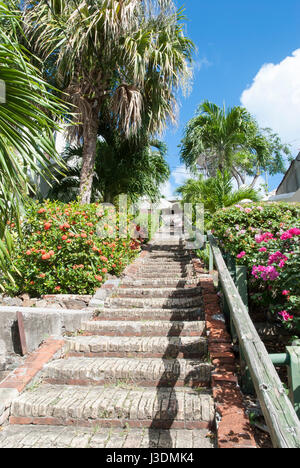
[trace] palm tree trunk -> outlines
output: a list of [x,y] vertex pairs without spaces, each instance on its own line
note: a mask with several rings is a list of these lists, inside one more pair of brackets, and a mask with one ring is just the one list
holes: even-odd
[[91,200],[93,178],[96,155],[97,140],[98,134],[98,109],[93,112],[93,118],[85,123],[83,131],[83,162],[81,171],[80,184],[80,200],[81,204],[89,204]]
[[258,180],[260,176],[260,173],[257,173],[254,177],[249,187],[252,188],[254,188],[256,184],[256,183]]

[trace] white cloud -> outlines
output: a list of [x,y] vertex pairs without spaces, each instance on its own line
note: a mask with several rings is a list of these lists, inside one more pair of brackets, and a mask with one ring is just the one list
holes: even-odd
[[172,171],[171,176],[174,180],[177,185],[183,185],[188,179],[193,178],[194,178],[194,176],[190,171],[187,167],[186,169],[185,163],[181,165],[176,167],[175,170]]
[[212,62],[210,62],[205,56],[201,58],[201,59],[194,62],[194,70],[195,72],[199,72],[202,68],[207,67],[208,67],[212,66]]
[[243,92],[241,98],[241,103],[255,116],[262,127],[270,127],[279,134],[283,142],[291,144],[295,154],[300,148],[300,49],[297,49],[289,56],[277,64],[270,63],[263,65],[255,77],[253,82],[250,87]]
[[172,185],[170,181],[168,181],[164,183],[160,188],[161,195],[168,199],[172,198],[174,194]]

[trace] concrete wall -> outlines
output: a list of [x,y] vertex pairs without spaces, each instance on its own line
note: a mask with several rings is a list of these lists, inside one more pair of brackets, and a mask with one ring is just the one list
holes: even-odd
[[17,324],[17,312],[21,311],[23,315],[26,341],[28,352],[36,350],[44,339],[50,336],[55,336],[60,337],[65,331],[70,332],[74,332],[80,329],[82,321],[90,319],[93,314],[93,309],[79,310],[46,309],[38,308],[16,307],[0,307],[0,355],[20,354],[20,349],[19,336]]

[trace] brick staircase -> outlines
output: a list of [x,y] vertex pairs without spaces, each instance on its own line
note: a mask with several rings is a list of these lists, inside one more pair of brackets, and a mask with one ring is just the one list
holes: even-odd
[[84,322],[77,336],[65,337],[64,358],[52,361],[44,368],[41,382],[21,394],[13,403],[9,427],[0,433],[0,447],[80,447],[111,448],[214,448],[214,440],[210,437],[214,422],[214,404],[211,393],[210,384],[212,365],[208,362],[206,334],[201,293],[193,268],[190,254],[178,239],[164,244],[162,240],[153,243],[135,278],[125,278],[116,293],[108,299],[96,320]]

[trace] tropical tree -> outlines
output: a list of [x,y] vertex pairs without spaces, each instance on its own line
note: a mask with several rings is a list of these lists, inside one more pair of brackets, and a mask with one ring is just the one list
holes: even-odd
[[260,197],[256,190],[252,188],[246,187],[234,190],[233,185],[233,178],[229,171],[225,171],[222,173],[218,170],[215,177],[205,179],[203,175],[201,174],[198,179],[190,179],[182,186],[177,189],[177,191],[182,197],[183,203],[190,203],[194,205],[202,203],[205,209],[211,214],[222,208],[231,206],[243,200],[259,201]]
[[280,137],[269,129],[260,129],[254,118],[248,113],[246,109],[238,106],[227,110],[205,100],[199,107],[196,116],[190,120],[186,127],[184,137],[181,143],[181,159],[190,167],[197,165],[207,176],[215,176],[217,171],[229,170],[236,180],[239,187],[245,184],[247,175],[254,177],[250,186],[254,187],[255,183],[262,172],[268,172],[272,175],[285,170],[284,157],[290,155],[289,147],[281,142]]
[[65,110],[49,90],[38,69],[30,63],[27,51],[18,43],[17,36],[20,32],[20,14],[11,8],[10,2],[0,2],[0,84],[2,92],[0,98],[0,239],[6,236],[6,247],[1,241],[0,262],[3,268],[3,258],[7,253],[7,248],[11,243],[6,227],[8,221],[12,219],[18,224],[20,207],[30,188],[29,176],[30,172],[35,175],[47,172],[50,179],[48,155],[51,154],[53,158],[57,158],[53,136],[54,130],[60,130],[54,121],[63,115]]
[[184,86],[190,75],[190,65],[193,48],[192,42],[184,36],[181,11],[176,11],[172,0],[82,0],[46,0],[41,2],[27,1],[24,13],[27,34],[34,51],[45,60],[45,71],[55,77],[56,85],[66,92],[69,100],[75,107],[73,118],[74,125],[68,135],[73,141],[82,142],[82,166],[81,170],[80,193],[82,203],[88,203],[91,197],[92,183],[97,150],[98,122],[103,108],[109,108],[112,117],[124,138],[136,134],[143,126],[152,136],[163,129],[168,121],[174,122],[176,117],[176,91],[180,86]]
[[[167,181],[170,175],[169,167],[165,160],[166,146],[158,140],[150,140],[143,143],[135,138],[123,139],[116,132],[109,142],[99,137],[97,144],[97,150],[92,189],[92,200],[113,203],[116,197],[122,194],[127,194],[132,202],[143,196],[147,196],[154,202],[160,195],[160,185]],[[65,148],[62,158],[68,170],[61,174],[57,174],[58,181],[52,185],[47,198],[69,202],[77,199],[79,192],[83,150],[82,146],[70,147]]]

